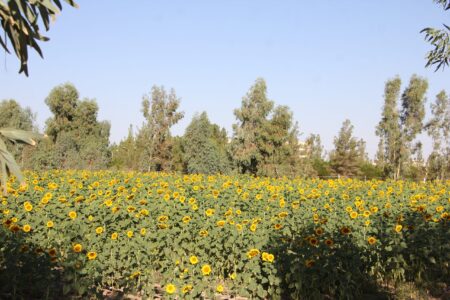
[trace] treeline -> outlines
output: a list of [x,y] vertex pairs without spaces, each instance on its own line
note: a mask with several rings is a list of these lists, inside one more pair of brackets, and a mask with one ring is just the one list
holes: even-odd
[[[428,82],[414,74],[402,94],[400,77],[386,81],[381,119],[375,130],[380,139],[377,154],[373,161],[367,156],[365,140],[353,136],[353,125],[346,119],[334,140],[334,149],[328,153],[324,151],[319,134],[312,134],[300,142],[298,126],[289,107],[277,105],[267,98],[267,87],[264,79],[257,79],[242,100],[241,107],[234,110],[236,121],[230,136],[223,128],[211,122],[205,111],[195,115],[187,127],[183,136],[172,136],[169,129],[185,116],[180,110],[180,101],[174,90],[167,91],[161,86],[154,86],[149,95],[143,98],[141,111],[145,119],[144,123],[134,130],[130,125],[128,136],[117,144],[109,144],[110,122],[98,120],[98,106],[93,99],[80,99],[77,89],[69,83],[55,87],[44,101],[54,115],[46,121],[45,132],[48,136],[34,148],[10,144],[8,145],[22,167],[32,169],[107,169],[216,174],[247,174],[276,177],[287,176],[321,177],[336,176],[371,178],[384,178],[421,180],[426,179],[444,179],[450,177],[450,100],[445,91],[440,92],[431,106],[432,116],[425,122],[425,105]],[[28,108],[23,108],[14,100],[3,100],[0,104],[0,127],[12,127],[27,130],[37,130],[34,113]],[[423,132],[428,133],[433,141],[433,151],[427,159],[423,158],[421,142],[416,138]]]

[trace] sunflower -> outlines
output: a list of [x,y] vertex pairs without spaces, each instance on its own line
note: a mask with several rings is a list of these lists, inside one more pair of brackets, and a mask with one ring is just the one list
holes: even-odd
[[48,253],[51,257],[55,257],[57,253],[56,249],[53,248],[49,250]]
[[165,215],[162,215],[158,217],[158,222],[163,223],[163,222],[167,222],[169,218],[169,217]]
[[223,285],[219,284],[218,286],[217,284],[216,291],[219,293],[223,293],[224,289]]
[[261,252],[257,249],[254,248],[250,249],[247,253],[247,257],[250,259],[259,255],[260,253]]
[[346,227],[342,227],[340,231],[342,235],[343,234],[346,235],[351,233],[351,229],[350,228],[345,226]]
[[74,211],[70,211],[68,215],[71,219],[75,219],[77,217],[77,213]]
[[112,240],[116,240],[118,238],[118,234],[119,233],[116,232],[112,233],[111,238]]
[[318,239],[317,239],[313,237],[310,237],[308,241],[311,246],[317,246],[319,243]]
[[334,245],[334,243],[332,239],[326,239],[324,242],[326,245],[330,247]]
[[97,227],[95,231],[96,231],[97,234],[102,234],[104,230],[104,228],[102,227]]
[[168,284],[165,289],[166,293],[171,294],[175,293],[176,291],[176,286],[173,284]]
[[308,268],[312,268],[310,267],[314,266],[315,261],[313,259],[309,259],[305,261],[305,266]]
[[374,245],[377,241],[378,240],[374,237],[372,236],[368,238],[368,242],[370,245]]
[[189,258],[190,263],[194,265],[198,263],[198,261],[199,261],[197,256],[194,255]]
[[283,226],[284,225],[278,223],[274,225],[274,229],[276,230],[280,230]]
[[93,251],[91,251],[87,253],[87,256],[89,260],[93,260],[96,259],[97,255],[97,253]]
[[31,228],[32,227],[28,224],[27,224],[23,226],[22,230],[25,232],[30,232]]
[[185,285],[184,287],[183,285],[182,292],[184,294],[185,294],[189,292],[193,289],[193,286],[191,285]]
[[73,251],[77,253],[81,252],[82,250],[82,245],[80,244],[75,244],[73,247]]
[[210,275],[211,271],[212,271],[210,266],[207,264],[206,264],[202,266],[201,270],[203,275],[206,276]]
[[217,221],[216,225],[219,227],[223,227],[226,223],[226,221],[222,220],[218,220],[220,221]]
[[24,204],[24,209],[28,212],[30,212],[33,208],[33,206],[28,202],[26,202],[25,206]]
[[49,229],[50,228],[54,227],[54,222],[50,220],[48,221],[47,221],[46,225]]
[[288,216],[288,212],[284,211],[282,213],[281,211],[278,215],[279,218],[284,218]]
[[270,263],[274,261],[274,255],[266,252],[263,252],[261,256],[263,261],[270,262]]

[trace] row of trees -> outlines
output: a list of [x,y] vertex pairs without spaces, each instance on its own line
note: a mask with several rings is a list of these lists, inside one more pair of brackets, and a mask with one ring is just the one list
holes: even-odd
[[[396,78],[386,81],[382,117],[375,131],[380,139],[378,152],[373,162],[367,157],[365,140],[353,137],[353,125],[346,119],[334,140],[334,149],[328,153],[324,151],[319,134],[312,134],[303,141],[299,141],[299,131],[291,110],[286,106],[278,106],[267,97],[267,87],[264,79],[257,79],[242,100],[241,107],[233,111],[236,118],[231,137],[227,134],[226,130],[211,122],[205,112],[195,115],[182,136],[171,136],[170,128],[185,116],[179,111],[180,101],[173,89],[167,92],[162,86],[154,86],[150,94],[143,97],[141,112],[146,120],[136,131],[130,126],[128,136],[117,144],[109,145],[110,124],[106,121],[99,121],[97,116],[99,107],[93,99],[79,99],[79,93],[73,85],[65,84],[54,88],[45,100],[53,116],[47,120],[45,131],[49,138],[42,141],[34,148],[25,148],[21,145],[8,145],[18,162],[25,168],[40,169],[99,169],[110,168],[128,170],[182,172],[187,173],[243,173],[261,176],[359,176],[368,178],[381,177],[399,179],[448,178],[450,173],[450,101],[444,90],[438,94],[435,102],[431,104],[432,117],[425,122],[425,104],[428,85],[426,80],[415,75],[401,94],[401,78]],[[36,130],[34,114],[27,108],[22,108],[15,100],[5,100],[0,103],[0,128],[11,127],[26,130]],[[426,162],[422,156],[422,145],[416,137],[425,130],[433,139],[433,150]]]
[[[385,100],[382,112],[382,118],[376,129],[376,133],[380,138],[376,159],[376,163],[382,170],[384,176],[396,179],[404,177],[427,178],[447,178],[450,174],[450,101],[445,91],[441,91],[436,97],[435,102],[431,104],[432,117],[426,122],[425,117],[425,106],[428,83],[426,79],[414,75],[410,78],[409,84],[401,95],[401,79],[397,77],[386,82],[384,96]],[[433,140],[433,150],[425,165],[422,151],[422,144],[416,137],[425,130]]]

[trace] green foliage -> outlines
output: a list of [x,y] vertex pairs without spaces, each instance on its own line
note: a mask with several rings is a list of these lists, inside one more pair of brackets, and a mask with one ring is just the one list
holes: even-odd
[[226,143],[227,139],[226,131],[217,125],[210,122],[205,111],[202,114],[195,116],[187,128],[183,137],[183,148],[184,152],[183,159],[185,161],[186,173],[202,173],[207,174],[228,173],[230,170],[230,162],[227,155]]
[[234,111],[238,123],[233,125],[234,134],[231,144],[231,151],[233,160],[237,167],[239,172],[246,174],[269,176],[275,176],[294,175],[300,160],[297,125],[293,123],[293,116],[288,107],[282,106],[274,108],[274,103],[267,98],[267,89],[265,81],[259,77],[246,95],[243,99],[241,108]]
[[78,90],[71,84],[67,83],[56,87],[49,94],[45,101],[53,115],[46,123],[47,127],[46,132],[50,139],[51,143],[44,143],[38,146],[33,154],[30,167],[37,169],[42,167],[47,168],[72,169],[105,169],[109,164],[111,157],[109,146],[109,142],[110,126],[109,122],[97,120],[98,106],[94,100],[86,99],[80,101]]
[[[9,99],[11,100],[4,100],[0,102],[0,128],[14,128],[23,130],[28,131],[35,131],[35,116],[32,112],[30,108],[22,108],[15,100]],[[14,158],[23,166],[23,162],[28,160],[29,158],[27,151],[22,151],[26,148],[23,144],[10,142],[11,141],[5,141],[7,147],[10,151]]]
[[152,86],[151,98],[144,96],[142,104],[142,111],[146,120],[139,132],[137,138],[137,148],[140,154],[138,169],[145,171],[167,171],[172,170],[172,156],[173,140],[169,129],[184,117],[184,113],[178,111],[180,100],[176,95],[173,88],[168,95],[164,87]]
[[132,170],[137,168],[137,162],[139,155],[136,148],[136,138],[134,137],[132,124],[130,126],[128,132],[128,136],[117,145],[113,145],[111,148],[112,157],[111,166],[113,169],[126,170]]
[[[444,24],[444,29],[425,28],[420,32],[425,34],[425,40],[429,43],[434,47],[427,55],[427,62],[426,67],[432,66],[436,66],[435,72],[441,68],[443,69],[449,65],[450,53],[450,27]],[[446,0],[434,0],[434,2],[442,6],[445,11],[450,10],[450,1]]]
[[234,133],[231,146],[232,156],[239,171],[244,174],[248,173],[255,175],[259,173],[264,156],[269,154],[264,151],[265,143],[268,138],[267,128],[269,125],[268,117],[273,108],[274,104],[267,97],[267,87],[265,81],[259,77],[251,88],[247,94],[242,100],[241,108],[234,111],[238,123],[233,125]]
[[369,180],[374,179],[380,179],[384,177],[383,169],[377,165],[375,165],[371,163],[366,161],[360,166],[360,174],[361,178]]
[[24,181],[19,165],[16,162],[12,154],[8,150],[4,140],[8,140],[15,143],[25,143],[33,146],[36,145],[36,139],[42,138],[42,135],[35,133],[18,129],[4,128],[0,128],[0,181],[3,190],[3,194],[7,194],[7,181],[8,175],[14,175],[22,184]]
[[423,122],[425,114],[425,109],[424,104],[426,100],[426,93],[428,88],[428,84],[427,80],[414,74],[411,78],[408,86],[403,93],[401,99],[401,104],[402,108],[400,118],[404,136],[407,142],[413,141],[416,136],[421,133],[423,126]]
[[348,119],[344,121],[342,126],[338,135],[334,140],[335,149],[330,153],[330,163],[331,167],[336,174],[349,177],[359,175],[359,167],[364,157],[361,157],[361,153],[366,152],[361,149],[360,141],[353,137],[353,126]]
[[[28,0],[2,0],[0,3],[0,21],[1,27],[5,34],[0,34],[0,44],[5,51],[9,53],[7,42],[10,41],[14,51],[21,63],[19,73],[24,72],[28,77],[28,47],[32,48],[42,57],[42,52],[37,41],[48,41],[49,39],[41,34],[39,25],[42,23],[47,31],[50,29],[50,22],[55,20],[57,15],[62,9],[62,5],[60,0],[42,0],[38,1]],[[65,0],[70,6],[77,7],[76,3],[71,0]]]
[[312,161],[312,166],[317,176],[326,178],[332,175],[333,172],[329,162],[321,158],[314,158]]
[[431,104],[432,117],[425,126],[426,131],[433,141],[433,149],[428,159],[427,166],[428,164],[428,177],[431,179],[446,179],[450,173],[450,100],[445,91],[441,91],[436,97],[435,103]]
[[401,83],[401,79],[397,77],[387,81],[385,85],[384,98],[384,103],[382,111],[382,118],[376,129],[376,134],[380,137],[380,141],[377,156],[377,162],[378,166],[384,169],[384,173],[387,177],[398,178],[399,170],[400,170],[401,154],[400,154],[402,145],[401,138],[400,115],[398,108],[398,101],[400,93]]

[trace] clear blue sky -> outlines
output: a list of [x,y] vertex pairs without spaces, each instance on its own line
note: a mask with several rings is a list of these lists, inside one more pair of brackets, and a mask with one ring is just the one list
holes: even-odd
[[[426,77],[430,84],[427,107],[441,89],[450,90],[450,69],[434,73],[432,69],[425,69],[425,54],[429,48],[419,31],[426,26],[440,27],[443,22],[450,23],[450,12],[446,13],[430,0],[324,1],[207,0],[135,1],[78,0],[80,8],[74,9],[66,6],[49,32],[50,42],[41,44],[45,57],[43,61],[34,53],[29,61],[30,78],[18,74],[18,60],[12,55],[2,56],[0,64],[0,99],[15,98],[22,106],[29,106],[37,115],[37,120],[42,130],[50,113],[44,101],[50,90],[57,85],[66,82],[74,83],[82,97],[95,98],[100,106],[99,119],[110,120],[112,124],[111,141],[116,142],[126,136],[129,123],[139,127],[144,120],[140,111],[142,98],[156,84],[175,89],[181,100],[181,107],[186,117],[172,129],[174,134],[182,134],[195,112],[206,111],[212,121],[226,128],[231,136],[231,124],[236,121],[232,111],[240,106],[242,98],[257,77],[262,77],[267,81],[269,97],[278,104],[289,105],[299,123],[303,140],[309,133],[319,133],[327,150],[331,149],[333,140],[345,118],[349,118],[355,127],[355,136],[365,138],[370,156],[375,153],[378,140],[374,133],[374,129],[380,118],[385,80],[399,74],[405,86],[413,73]],[[430,148],[429,139],[424,139],[426,149]]]

